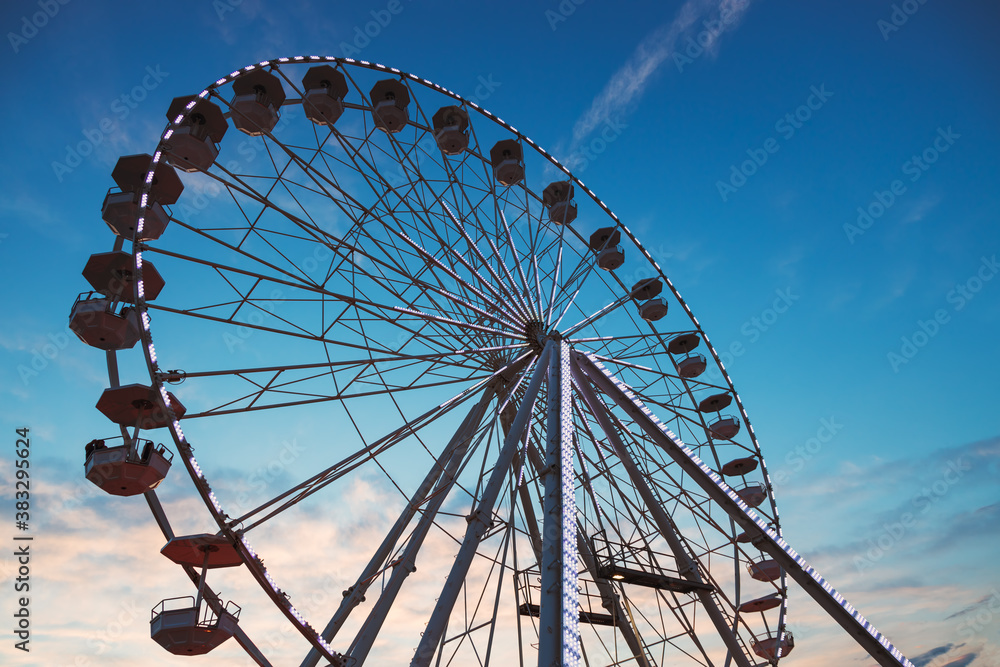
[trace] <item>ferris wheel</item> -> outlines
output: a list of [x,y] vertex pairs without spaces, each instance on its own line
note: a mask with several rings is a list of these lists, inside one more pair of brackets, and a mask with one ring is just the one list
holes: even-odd
[[[110,385],[96,404],[119,432],[86,444],[86,477],[110,494],[144,497],[166,541],[161,554],[181,566],[196,587],[194,595],[165,599],[152,610],[151,637],[174,655],[203,655],[231,638],[259,665],[708,665],[748,667],[776,663],[796,646],[786,623],[787,577],[803,587],[883,665],[911,664],[785,543],[761,449],[740,398],[702,327],[656,260],[600,199],[542,148],[479,105],[421,78],[379,64],[333,57],[294,57],[257,63],[220,78],[199,94],[175,99],[155,153],[121,158],[101,213],[116,237],[111,251],[92,255],[83,272],[93,290],[78,297],[69,324],[85,343],[106,351]],[[178,462],[190,476],[189,496],[204,502],[200,532],[176,535],[173,503],[161,502],[155,489]],[[255,579],[271,606],[225,601],[209,583]],[[254,634],[277,618],[302,639],[275,647]],[[124,379],[137,368],[139,343],[149,377]],[[172,448],[148,439],[155,428],[169,431]]]

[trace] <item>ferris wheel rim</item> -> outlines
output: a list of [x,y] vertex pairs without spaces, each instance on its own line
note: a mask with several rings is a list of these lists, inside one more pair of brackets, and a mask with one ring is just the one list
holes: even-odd
[[[777,511],[762,452],[742,402],[722,361],[701,325],[662,268],[629,229],[617,217],[604,202],[555,158],[516,129],[477,104],[422,78],[379,64],[345,58],[312,56],[311,57],[279,58],[261,62],[236,71],[216,81],[199,94],[199,98],[204,99],[218,88],[231,82],[242,74],[260,68],[275,68],[285,64],[328,63],[363,67],[380,72],[389,73],[429,87],[470,107],[513,134],[516,138],[529,146],[570,180],[616,223],[617,227],[639,248],[646,260],[670,289],[710,351],[748,429],[750,439],[760,461],[770,504],[775,518],[775,528],[780,532],[780,526],[777,522]],[[170,417],[169,429],[182,456],[185,465],[203,500],[224,534],[246,547],[244,561],[262,587],[269,576],[240,530],[234,530],[224,519],[224,513],[208,487],[207,480],[199,469],[167,396],[162,374],[158,370],[149,322],[148,304],[141,293],[143,244],[133,241],[133,257],[137,276],[135,302],[143,323],[141,334],[146,362],[154,388],[160,392]],[[168,125],[161,138],[146,178],[140,217],[147,213],[149,204],[146,199],[151,189],[153,170],[164,154],[164,145],[172,129],[179,127],[183,117],[178,117]],[[316,642],[303,632],[307,639],[330,659],[336,655],[331,646]],[[294,620],[294,607],[285,615]],[[205,490],[196,482],[199,478],[205,481]],[[278,604],[276,594],[271,598]]]

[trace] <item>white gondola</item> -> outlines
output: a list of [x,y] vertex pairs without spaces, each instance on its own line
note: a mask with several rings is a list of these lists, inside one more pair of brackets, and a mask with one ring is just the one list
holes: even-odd
[[[102,218],[116,235],[128,241],[133,240],[140,209],[140,194],[145,182],[145,177],[153,157],[147,153],[120,157],[111,175],[121,190],[109,190],[102,204]],[[150,204],[146,212],[142,231],[136,240],[147,241],[158,239],[165,229],[169,221],[169,216],[163,207],[175,203],[183,190],[183,186],[173,167],[161,161],[156,167],[149,197]]]
[[234,635],[238,627],[239,607],[231,602],[216,612],[205,601],[190,596],[165,599],[152,609],[150,628],[151,637],[171,654],[188,656],[206,654],[225,642]]
[[769,559],[765,559],[755,562],[749,562],[747,570],[751,577],[759,581],[768,582],[774,581],[780,578],[782,571],[782,567],[775,560]]
[[[207,171],[215,161],[219,153],[219,144],[228,129],[228,124],[220,108],[208,100],[191,95],[174,98],[165,114],[171,123],[179,116],[185,115],[179,127],[174,128],[170,137],[166,155],[169,163],[186,172]],[[187,107],[194,100],[194,105],[188,112]]]
[[395,79],[386,79],[377,82],[370,91],[370,97],[372,105],[372,114],[375,126],[388,133],[395,133],[401,131],[409,121],[407,108],[410,102],[409,91],[403,83]]
[[714,412],[718,412],[730,405],[733,397],[728,393],[724,392],[711,395],[701,400],[698,406],[699,411],[705,413]]
[[640,305],[639,310],[640,317],[648,322],[653,322],[661,319],[668,313],[668,306],[666,301],[662,298],[653,298]]
[[725,415],[710,423],[708,427],[709,434],[714,438],[719,439],[730,440],[739,433],[741,426],[740,420],[735,415]]
[[[107,446],[106,440],[101,439],[92,441],[85,446],[85,477],[94,484],[109,494],[119,496],[130,496],[142,494],[157,487],[165,477],[171,466],[172,454],[161,445],[155,445],[149,440],[130,440],[121,445]],[[121,436],[107,440],[122,440]]]
[[597,263],[600,268],[607,271],[612,271],[623,265],[625,257],[623,249],[620,244],[600,250],[597,256]]
[[687,356],[677,362],[678,372],[681,377],[688,378],[694,378],[699,376],[707,369],[707,360],[703,355],[699,354]]
[[260,136],[271,132],[278,122],[280,109],[286,98],[281,82],[276,76],[262,69],[255,69],[237,78],[233,83],[234,96],[231,105],[233,123],[237,129],[251,136]]
[[723,465],[722,469],[722,473],[727,476],[743,476],[755,470],[758,466],[758,459],[755,457],[745,457],[732,460]]
[[770,661],[783,657],[788,655],[794,647],[794,639],[791,632],[786,630],[782,638],[770,637],[756,641],[752,645],[753,652],[760,657]]
[[465,151],[469,144],[469,113],[460,107],[451,105],[440,108],[434,115],[432,119],[435,141],[442,152],[446,155],[458,155]]
[[668,352],[673,355],[686,354],[697,348],[700,343],[701,337],[696,333],[692,332],[679,335],[672,339],[668,344]]
[[663,286],[662,282],[658,279],[650,278],[649,279],[641,280],[635,283],[631,288],[630,295],[637,300],[643,301],[657,297],[662,292]]
[[750,507],[759,507],[767,498],[767,491],[763,484],[759,483],[753,483],[736,490],[737,495]]
[[[134,260],[131,253],[122,251],[91,254],[82,272],[83,277],[87,280],[95,291],[113,300],[134,303]],[[155,300],[166,283],[151,260],[143,260],[143,271],[144,299],[148,302]]]
[[[124,427],[133,427],[144,430],[166,427],[169,422],[169,416],[160,405],[160,393],[150,386],[141,384],[129,384],[105,389],[96,405],[97,409],[113,422]],[[166,392],[176,418],[180,419],[187,410],[171,392]]]
[[303,88],[302,105],[306,117],[314,123],[320,125],[333,126],[343,113],[344,109],[344,100],[349,91],[347,83],[343,73],[328,65],[319,65],[308,70],[302,81]]
[[558,181],[549,184],[543,191],[543,205],[548,208],[549,220],[557,224],[569,224],[576,219],[578,210],[575,201],[573,201],[574,189],[571,181]]
[[490,150],[491,163],[496,181],[505,186],[511,186],[520,182],[524,177],[525,173],[521,146],[516,140],[508,139],[497,142]]
[[105,351],[131,349],[140,339],[138,318],[133,308],[117,304],[105,296],[90,292],[81,294],[72,307],[69,320],[69,328],[86,344]]

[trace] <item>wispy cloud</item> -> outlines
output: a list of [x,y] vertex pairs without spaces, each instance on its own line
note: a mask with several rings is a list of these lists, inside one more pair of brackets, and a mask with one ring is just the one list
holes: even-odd
[[611,121],[617,116],[628,112],[638,102],[650,77],[658,71],[665,62],[678,52],[678,45],[700,25],[705,25],[705,37],[698,42],[705,52],[715,55],[721,35],[739,25],[742,16],[750,6],[752,0],[687,0],[671,21],[656,28],[642,40],[628,60],[611,78],[589,108],[574,126],[572,143],[575,149],[593,131]]
[[916,201],[906,213],[903,218],[902,223],[905,225],[921,221],[943,201],[943,197],[939,194],[929,194]]

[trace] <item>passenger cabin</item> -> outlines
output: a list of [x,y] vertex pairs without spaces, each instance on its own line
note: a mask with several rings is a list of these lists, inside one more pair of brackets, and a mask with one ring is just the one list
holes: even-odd
[[763,612],[778,607],[782,602],[782,598],[780,593],[773,593],[768,595],[741,603],[738,608],[739,613],[746,613]]
[[640,317],[648,322],[653,322],[661,319],[668,313],[668,306],[666,301],[662,298],[653,298],[640,305],[639,310]]
[[[93,440],[85,446],[85,477],[94,484],[109,494],[119,496],[134,496],[156,488],[165,477],[171,465],[172,454],[161,445],[155,445],[149,440],[132,440],[110,447],[106,445],[106,440]],[[120,436],[109,440],[124,440]]]
[[692,332],[679,335],[672,339],[668,344],[668,352],[673,355],[686,354],[697,348],[700,343],[701,337],[696,333]]
[[469,144],[469,113],[460,107],[452,105],[439,108],[432,118],[435,141],[442,152],[446,155],[458,155],[465,151]]
[[660,280],[653,278],[649,278],[636,282],[631,289],[630,294],[635,300],[643,301],[657,297],[662,291],[663,285]]
[[719,439],[730,440],[738,434],[740,430],[741,424],[740,420],[734,415],[725,415],[720,417],[709,425],[708,429],[710,434],[713,438]]
[[343,113],[344,109],[344,102],[349,90],[344,74],[330,65],[319,65],[309,69],[302,79],[303,90],[302,101],[303,110],[307,118],[317,125],[326,125],[332,127]]
[[751,646],[754,653],[760,657],[770,661],[772,661],[788,655],[794,647],[794,639],[791,632],[786,630],[782,638],[774,637],[770,637],[753,642]]
[[166,115],[171,124],[179,117],[183,116],[179,126],[174,127],[166,143],[166,156],[170,164],[186,172],[206,172],[214,163],[219,153],[219,145],[228,129],[228,124],[221,109],[211,101],[194,95],[173,98]]
[[161,550],[161,554],[177,564],[209,569],[241,566],[244,562],[233,543],[225,536],[204,533],[171,538]]
[[[124,427],[134,427],[144,430],[165,427],[169,422],[169,416],[160,404],[161,398],[158,392],[148,385],[130,384],[104,390],[96,405],[97,409],[113,422]],[[175,416],[179,420],[187,410],[172,393],[166,392]]]
[[138,318],[134,309],[128,306],[118,307],[115,302],[103,295],[90,292],[81,294],[72,307],[69,319],[69,328],[86,344],[105,351],[130,349],[140,340],[140,334]]
[[120,190],[109,190],[102,205],[102,218],[116,235],[126,240],[148,241],[158,239],[169,223],[169,217],[163,207],[175,203],[183,190],[183,186],[174,168],[164,162],[157,163],[149,194],[149,204],[144,220],[142,232],[135,234],[140,211],[140,197],[147,172],[152,162],[152,157],[146,153],[121,157],[111,173]]
[[607,271],[613,271],[623,265],[625,258],[623,248],[619,245],[621,237],[621,231],[613,227],[606,227],[597,229],[590,237],[589,244],[592,251],[596,253],[598,267]]
[[678,372],[681,377],[686,378],[694,378],[699,376],[707,369],[707,360],[702,354],[695,354],[684,357],[677,362]]
[[612,271],[622,266],[625,258],[622,246],[618,245],[610,247],[600,250],[597,256],[597,263],[600,268],[607,271]]
[[251,136],[261,136],[271,132],[279,120],[279,111],[286,98],[281,82],[275,75],[262,69],[255,69],[237,77],[233,82],[234,96],[231,103],[232,120],[237,129]]
[[743,476],[755,470],[758,466],[758,461],[756,457],[746,457],[732,460],[723,465],[722,469],[722,473],[727,476]]
[[733,398],[729,393],[723,392],[708,396],[699,403],[698,410],[704,413],[718,412],[729,406]]
[[602,250],[619,244],[621,240],[621,231],[614,227],[604,227],[598,229],[592,233],[589,239],[589,245],[592,251],[599,252]]
[[490,150],[491,163],[496,180],[501,184],[508,187],[517,184],[524,178],[525,170],[521,145],[515,139],[508,139],[497,142]]
[[192,596],[165,599],[152,609],[150,625],[151,638],[172,654],[185,656],[206,654],[216,648],[234,635],[238,627],[240,608],[230,601],[224,609],[218,602],[218,610],[213,610],[210,604],[204,601],[196,601]]
[[[131,253],[123,251],[114,251],[103,253],[96,253],[90,256],[82,272],[83,276],[95,290],[111,299],[131,303],[135,303],[134,288],[134,261]],[[145,301],[155,300],[166,283],[152,262],[144,259],[142,264],[143,284],[143,297]]]
[[543,205],[547,207],[550,221],[559,224],[569,224],[576,219],[578,210],[575,201],[573,201],[574,189],[571,181],[558,181],[549,184],[543,191]]
[[407,108],[410,101],[409,90],[402,82],[396,79],[385,79],[377,82],[370,91],[370,98],[372,105],[372,115],[375,126],[390,134],[401,131],[409,121]]
[[759,507],[767,498],[767,491],[763,484],[759,483],[749,484],[742,488],[736,490],[736,494],[750,507]]
[[774,581],[780,578],[782,571],[781,566],[775,561],[771,559],[764,559],[757,562],[749,562],[747,570],[751,577],[756,580],[766,582]]

